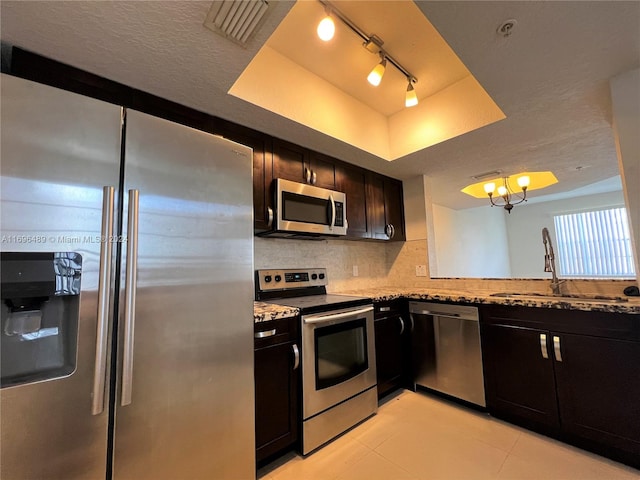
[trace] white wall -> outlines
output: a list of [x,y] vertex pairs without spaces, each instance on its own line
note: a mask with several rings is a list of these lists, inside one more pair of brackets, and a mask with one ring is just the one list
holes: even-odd
[[454,210],[433,203],[433,212],[436,265],[431,265],[431,277],[466,277],[507,278],[511,277],[506,230],[505,213],[503,209],[483,207],[461,210]]
[[631,231],[635,254],[635,265],[638,279],[640,280],[640,190],[638,183],[640,176],[640,69],[636,69],[613,78],[610,82],[611,95],[612,99],[613,125],[619,165],[625,191],[626,203],[629,215]]
[[512,278],[550,278],[550,274],[544,272],[544,249],[541,232],[543,227],[549,228],[554,248],[557,244],[554,228],[554,215],[607,207],[624,206],[624,199],[622,191],[583,196],[547,202],[522,204],[515,207],[506,220],[506,227]]

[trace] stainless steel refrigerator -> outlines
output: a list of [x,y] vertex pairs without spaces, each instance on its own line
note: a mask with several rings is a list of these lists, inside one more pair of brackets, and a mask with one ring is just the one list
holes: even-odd
[[2,387],[0,391],[1,477],[8,479],[254,479],[253,292],[252,149],[161,119],[54,88],[3,75],[1,81],[1,139],[2,331]]

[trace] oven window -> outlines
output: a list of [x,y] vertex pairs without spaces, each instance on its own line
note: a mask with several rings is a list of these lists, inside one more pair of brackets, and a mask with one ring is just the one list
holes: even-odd
[[290,221],[327,225],[329,224],[329,207],[330,203],[328,200],[296,194],[288,192],[282,192],[282,216],[283,220]]
[[366,326],[366,319],[359,319],[350,322],[324,327],[318,327],[314,330],[315,334],[316,390],[319,390],[336,385],[356,376],[368,369]]

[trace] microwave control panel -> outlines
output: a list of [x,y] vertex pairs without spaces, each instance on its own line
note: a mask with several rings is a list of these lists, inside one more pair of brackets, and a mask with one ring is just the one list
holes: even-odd
[[335,226],[342,227],[344,226],[344,206],[343,202],[335,202],[336,215],[335,218]]
[[310,269],[279,269],[257,270],[256,272],[258,287],[259,291],[280,290],[323,286],[327,286],[327,274],[325,268],[312,268]]

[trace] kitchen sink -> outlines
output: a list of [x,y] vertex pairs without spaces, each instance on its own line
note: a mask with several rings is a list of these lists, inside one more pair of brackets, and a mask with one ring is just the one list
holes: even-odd
[[553,294],[531,293],[509,292],[497,292],[489,295],[493,297],[504,298],[533,298],[543,300],[582,300],[598,302],[613,303],[621,303],[628,302],[628,299],[624,297],[601,295],[577,294]]

